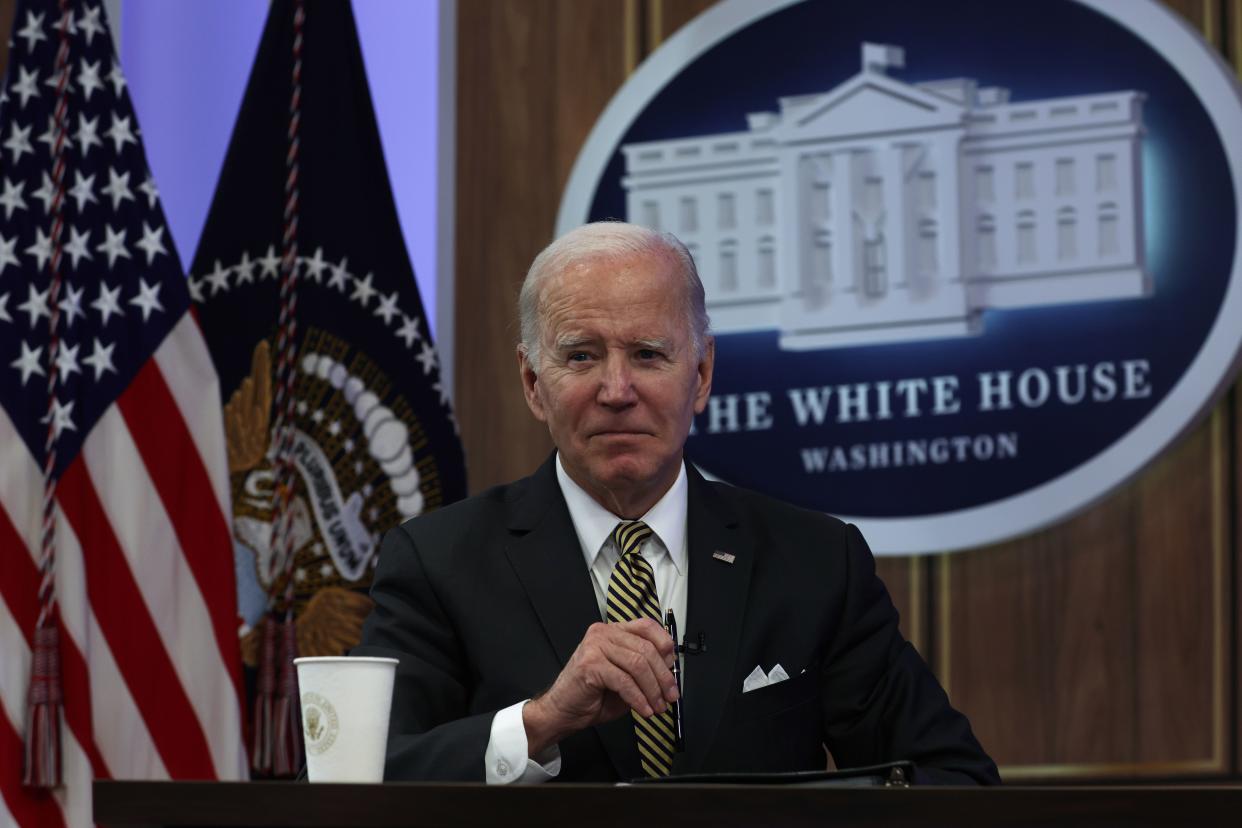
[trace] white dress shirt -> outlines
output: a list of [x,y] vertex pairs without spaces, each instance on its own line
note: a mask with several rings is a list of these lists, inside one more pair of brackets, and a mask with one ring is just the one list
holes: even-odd
[[[688,557],[686,536],[688,501],[687,475],[683,464],[676,480],[665,495],[641,518],[654,532],[641,546],[641,554],[653,568],[662,616],[670,607],[683,624],[686,617],[687,574]],[[606,619],[606,603],[609,579],[621,553],[610,536],[620,519],[601,505],[567,475],[558,453],[556,460],[557,479],[568,508],[594,588],[601,620]],[[494,717],[485,756],[485,779],[488,784],[529,784],[547,781],[556,777],[562,768],[559,747],[553,746],[536,760],[529,757],[522,710],[528,699],[499,711]],[[682,679],[684,689],[685,677],[683,660]]]

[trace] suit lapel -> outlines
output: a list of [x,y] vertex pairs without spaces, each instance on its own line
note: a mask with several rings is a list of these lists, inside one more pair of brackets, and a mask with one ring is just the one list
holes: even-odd
[[[683,716],[687,750],[675,758],[674,773],[694,772],[702,767],[715,736],[726,702],[737,679],[736,663],[755,551],[752,543],[738,527],[738,521],[731,509],[688,462],[687,469],[689,478],[688,529],[689,583],[687,593],[687,620],[681,634],[691,641],[696,641],[700,632],[705,633],[706,653],[686,656],[687,695]],[[713,556],[718,552],[733,556],[731,562]]]
[[[577,535],[556,479],[555,455],[532,476],[528,486],[510,503],[508,520],[509,538],[505,552],[540,621],[562,667],[566,665],[590,625],[601,620],[590,573],[586,568]],[[627,716],[595,728],[620,778],[629,779],[641,774],[631,719]]]

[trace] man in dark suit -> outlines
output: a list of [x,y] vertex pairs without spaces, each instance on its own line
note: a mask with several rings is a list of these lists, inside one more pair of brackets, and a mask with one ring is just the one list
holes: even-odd
[[[967,784],[999,782],[995,768],[918,655],[898,632],[896,614],[857,528],[747,491],[704,480],[682,457],[692,417],[702,411],[710,394],[714,357],[700,280],[685,246],[670,236],[618,222],[579,227],[552,244],[532,264],[521,294],[522,338],[517,357],[528,406],[549,428],[557,452],[533,476],[408,522],[385,537],[372,591],[376,605],[355,654],[398,657],[385,778],[506,781],[603,781],[686,773],[823,769],[829,750],[839,767],[911,759],[924,780]],[[704,641],[706,651],[679,657],[659,620],[672,608],[691,642]],[[678,747],[672,705],[680,702],[684,739]],[[683,671],[682,696],[672,669],[676,658]]]

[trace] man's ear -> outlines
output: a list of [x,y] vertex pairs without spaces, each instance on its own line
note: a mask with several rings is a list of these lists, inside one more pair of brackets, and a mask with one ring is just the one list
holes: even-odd
[[697,366],[698,384],[695,395],[694,410],[696,414],[702,413],[706,406],[711,391],[714,368],[715,342],[713,337],[707,336],[704,345],[704,356]]
[[537,373],[529,366],[527,358],[527,350],[524,344],[518,343],[516,353],[523,390],[526,402],[536,419],[542,422],[546,422],[546,416],[537,386],[538,378]]

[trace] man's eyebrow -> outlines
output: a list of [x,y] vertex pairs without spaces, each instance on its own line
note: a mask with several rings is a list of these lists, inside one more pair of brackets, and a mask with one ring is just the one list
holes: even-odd
[[555,346],[556,350],[561,351],[579,348],[592,343],[594,341],[588,337],[582,336],[562,336],[556,340]]
[[637,340],[635,344],[642,348],[664,351],[671,349],[671,342],[664,339],[655,338],[651,339],[643,339]]

